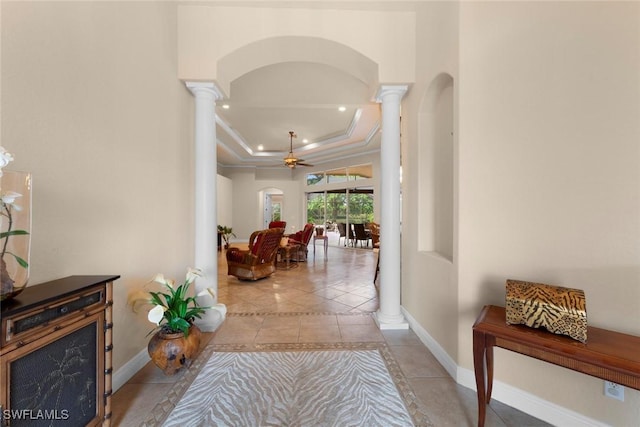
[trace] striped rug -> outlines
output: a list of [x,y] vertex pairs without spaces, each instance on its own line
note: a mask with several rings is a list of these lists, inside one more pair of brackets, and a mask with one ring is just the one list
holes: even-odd
[[185,378],[182,395],[159,403],[144,425],[183,426],[362,426],[431,426],[425,414],[416,407],[416,400],[399,373],[396,365],[388,367],[390,355],[387,348],[337,349],[305,351],[293,349],[286,351],[255,351],[251,352],[219,351],[208,347],[202,364],[196,368],[192,379]]

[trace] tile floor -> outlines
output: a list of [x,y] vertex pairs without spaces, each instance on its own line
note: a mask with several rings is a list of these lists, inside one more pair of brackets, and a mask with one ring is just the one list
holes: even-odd
[[[309,261],[289,270],[279,270],[269,278],[254,282],[241,282],[226,274],[226,260],[219,254],[219,301],[227,305],[228,316],[223,325],[214,333],[204,334],[203,347],[206,343],[232,345],[248,349],[257,345],[302,343],[386,342],[417,397],[423,402],[434,426],[475,426],[477,422],[477,407],[475,391],[457,385],[412,331],[380,331],[371,317],[378,305],[375,287],[372,282],[376,258],[372,250],[347,248],[331,245],[328,252],[328,260],[324,260],[321,242],[319,240],[315,260],[310,246]],[[138,426],[181,374],[168,378],[150,362],[114,394],[112,401],[112,421],[114,426]],[[548,424],[493,400],[487,411],[486,426],[547,426]]]

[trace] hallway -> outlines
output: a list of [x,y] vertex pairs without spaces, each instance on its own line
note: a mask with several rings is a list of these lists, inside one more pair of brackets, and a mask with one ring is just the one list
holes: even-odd
[[[477,421],[476,395],[474,391],[457,385],[411,330],[379,330],[370,314],[377,309],[377,294],[372,282],[377,254],[369,249],[347,249],[330,245],[327,262],[323,259],[322,242],[318,240],[315,259],[310,246],[308,262],[288,270],[279,270],[269,278],[253,282],[242,282],[227,274],[226,263],[223,253],[219,253],[219,301],[227,305],[228,311],[227,318],[217,332],[205,334],[203,345],[216,344],[242,351],[249,351],[261,348],[284,348],[295,345],[316,344],[331,348],[357,343],[386,343],[416,396],[423,406],[435,426],[475,426]],[[153,364],[149,363],[114,395],[112,402],[114,426],[137,426],[180,378],[183,373],[167,378]],[[486,426],[546,426],[547,424],[493,400],[487,412]]]

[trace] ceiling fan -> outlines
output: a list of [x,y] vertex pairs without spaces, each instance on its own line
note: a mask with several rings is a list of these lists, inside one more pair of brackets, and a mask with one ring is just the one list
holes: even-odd
[[298,166],[313,166],[312,164],[304,163],[304,160],[298,158],[294,156],[292,142],[293,138],[298,136],[293,131],[289,131],[290,139],[290,150],[288,154],[284,159],[284,165],[292,169]]

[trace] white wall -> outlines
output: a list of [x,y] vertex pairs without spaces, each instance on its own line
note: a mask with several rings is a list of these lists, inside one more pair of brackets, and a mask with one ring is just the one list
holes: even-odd
[[301,186],[300,182],[291,179],[291,173],[286,167],[281,169],[274,169],[269,171],[250,168],[225,168],[225,175],[233,181],[233,187],[234,195],[232,199],[234,216],[233,221],[233,228],[238,241],[248,241],[252,232],[263,228],[263,216],[261,192],[270,188],[276,188],[283,191],[282,219],[287,222],[287,232],[291,232],[299,229],[303,211],[301,207],[302,203]]
[[233,196],[233,181],[226,177],[218,174],[216,179],[217,187],[217,219],[218,225],[223,225],[233,227],[233,206],[232,202]]

